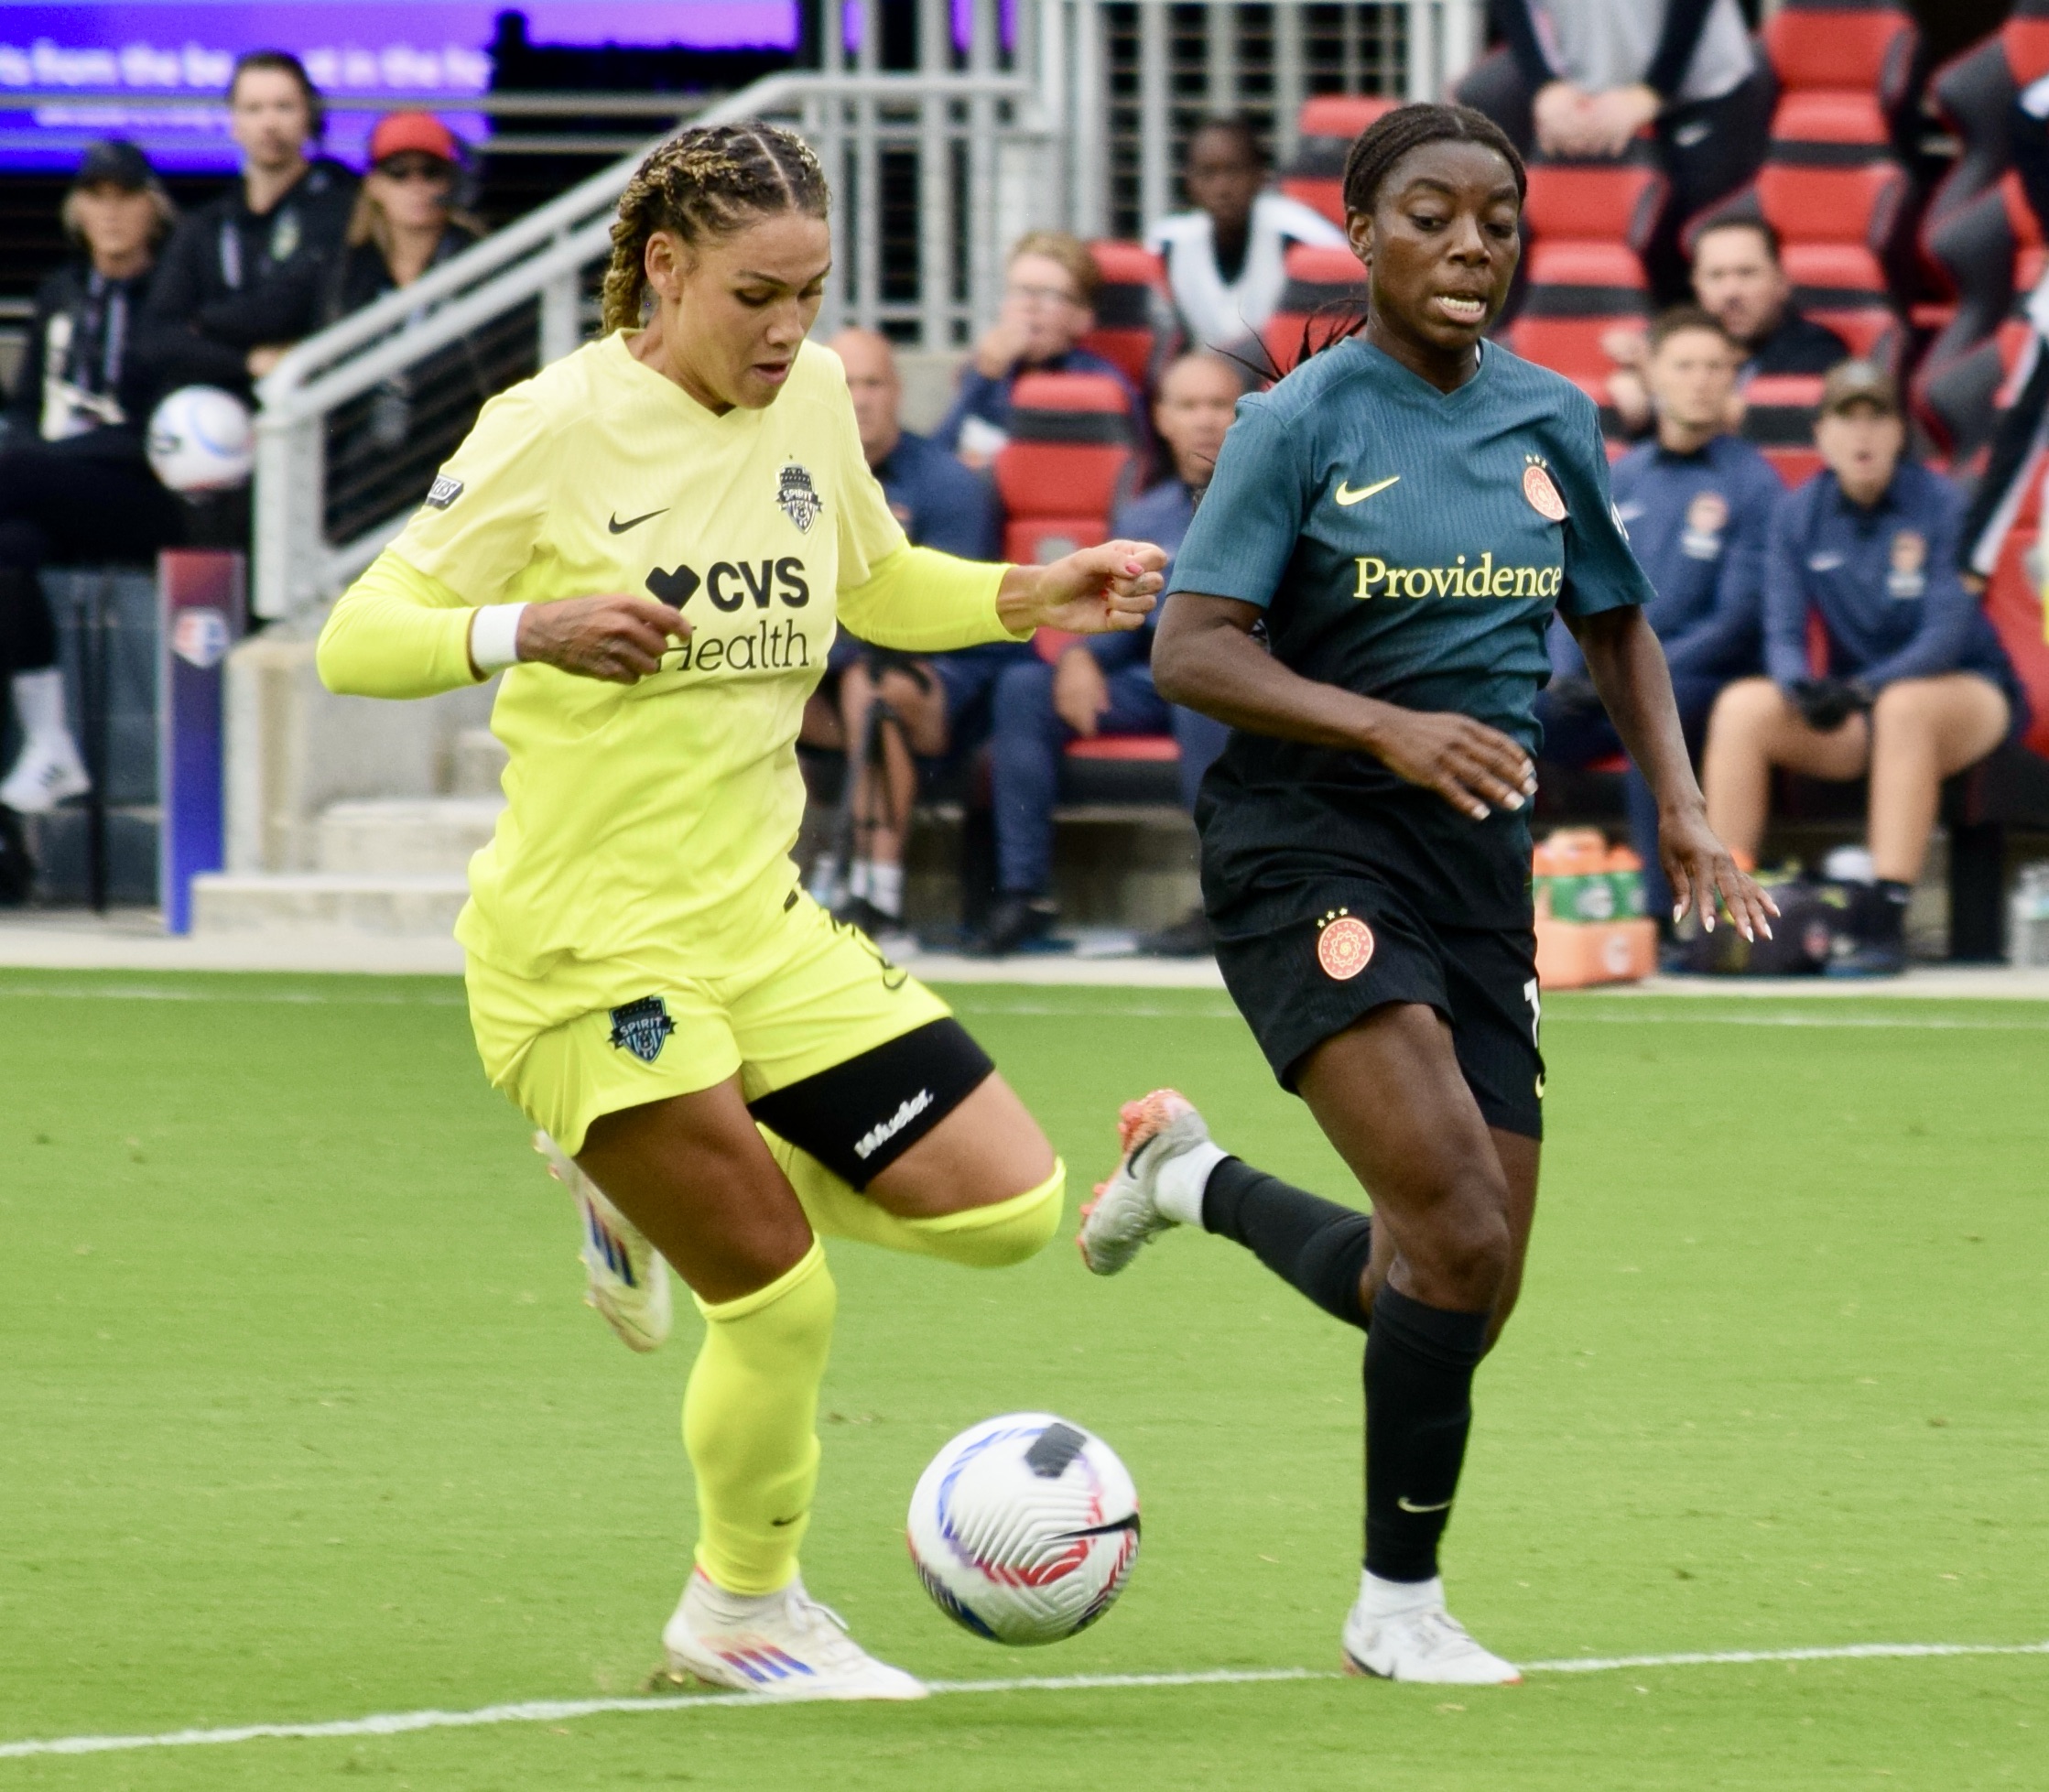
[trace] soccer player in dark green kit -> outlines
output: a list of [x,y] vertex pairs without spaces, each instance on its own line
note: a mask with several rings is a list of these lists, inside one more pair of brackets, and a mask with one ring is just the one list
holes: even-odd
[[1746,937],[1776,912],[1708,829],[1660,647],[1642,612],[1652,592],[1614,513],[1595,407],[1568,382],[1481,340],[1502,306],[1517,260],[1524,171],[1511,144],[1485,117],[1459,107],[1412,104],[1386,114],[1353,144],[1344,179],[1350,242],[1370,276],[1364,330],[1309,359],[1267,394],[1244,399],[1176,566],[1153,661],[1161,694],[1232,725],[1198,805],[1205,903],[1226,982],[1283,1085],[1298,1094],[1372,1200],[1372,1218],[1283,1183],[1225,1154],[1180,1095],[1161,1090],[1123,1110],[1122,1162],[1085,1215],[1079,1244],[1091,1270],[1117,1273],[1149,1238],[1178,1223],[1234,1238],[1334,1317],[1366,1330],[1366,1552],[1360,1593],[1343,1626],[1344,1659],[1352,1670],[1404,1680],[1483,1685],[1519,1678],[1447,1614],[1436,1557],[1465,1453],[1473,1374],[1515,1302],[1536,1197],[1543,1080],[1524,806],[1534,792],[1533,701],[1547,673],[1542,636],[1554,608],[1565,614],[1620,734],[1660,800],[1662,860],[1675,892],[1711,926],[1718,896]]

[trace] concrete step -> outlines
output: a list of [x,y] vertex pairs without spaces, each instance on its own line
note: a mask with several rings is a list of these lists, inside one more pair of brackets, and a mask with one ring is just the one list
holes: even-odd
[[316,863],[320,872],[340,875],[408,876],[461,874],[472,853],[489,842],[504,802],[495,794],[488,796],[395,798],[348,801],[332,804],[320,815],[316,832]]
[[498,797],[501,792],[500,779],[509,758],[506,749],[485,726],[462,730],[456,737],[452,751],[451,790],[458,797]]
[[338,932],[401,937],[447,936],[467,897],[467,883],[462,874],[342,874],[328,873],[218,873],[199,876],[193,883],[193,932],[200,935]]

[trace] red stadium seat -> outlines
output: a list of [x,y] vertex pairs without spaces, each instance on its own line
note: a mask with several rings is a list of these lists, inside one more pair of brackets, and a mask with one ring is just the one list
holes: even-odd
[[1762,451],[1789,490],[1803,484],[1822,468],[1823,462],[1819,451],[1811,447],[1779,446],[1763,448]]
[[1399,103],[1384,96],[1322,95],[1305,101],[1298,117],[1298,147],[1279,182],[1283,192],[1314,208],[1341,228],[1345,216],[1342,194],[1342,170],[1351,145],[1361,132]]
[[[1087,761],[1129,763],[1174,763],[1179,759],[1178,745],[1172,735],[1122,735],[1074,740],[1065,749],[1067,758]],[[1039,657],[1048,665],[1057,665],[1068,647],[1084,637],[1070,632],[1041,628],[1032,638]]]
[[1288,250],[1285,264],[1287,279],[1278,308],[1261,334],[1268,353],[1280,372],[1291,370],[1304,355],[1306,344],[1311,351],[1347,332],[1365,310],[1365,273],[1349,250],[1297,244]]
[[2049,641],[2045,641],[2044,608],[2040,594],[2033,587],[2026,570],[2026,556],[2038,538],[2034,529],[2016,527],[2009,531],[1985,595],[1984,607],[2029,698],[2033,718],[2022,743],[2036,753],[2049,757]]
[[1095,305],[1095,326],[1080,339],[1079,345],[1112,362],[1142,392],[1150,386],[1157,341],[1157,319],[1164,310],[1165,273],[1161,260],[1140,244],[1102,240],[1090,244],[1090,252],[1101,277]]
[[1804,89],[1861,90],[1877,95],[1888,113],[1904,99],[1915,47],[1915,31],[1905,8],[1869,0],[1785,0],[1765,27],[1763,43],[1783,92],[1790,94]]
[[1104,375],[1044,374],[1019,377],[1013,391],[1010,440],[995,458],[992,472],[1007,516],[1003,549],[1006,559],[1029,564],[1044,563],[1107,538],[1110,512],[1127,494],[1135,468],[1133,429],[1125,392],[1117,381]]
[[1821,463],[1813,443],[1813,431],[1820,403],[1823,381],[1816,375],[1761,375],[1750,381],[1743,393],[1746,407],[1741,434],[1758,446],[1789,486],[1802,483]]
[[1522,305],[1504,336],[1512,352],[1571,378],[1599,404],[1604,402],[1614,364],[1602,344],[1616,329],[1642,329],[1651,314],[1650,292],[1640,255],[1664,202],[1666,185],[1641,149],[1620,162],[1549,162],[1532,165],[1523,221],[1532,241],[1524,261],[1525,287]]

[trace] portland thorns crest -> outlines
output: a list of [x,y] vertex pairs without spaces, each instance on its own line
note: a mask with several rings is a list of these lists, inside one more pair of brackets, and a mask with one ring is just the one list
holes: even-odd
[[823,502],[808,470],[793,461],[782,468],[776,502],[801,532],[808,534],[822,513]]
[[652,1063],[658,1058],[674,1026],[663,998],[652,995],[610,1010],[613,1027],[609,1041],[614,1048],[622,1048],[645,1063]]
[[1375,948],[1374,937],[1366,923],[1342,907],[1330,911],[1317,922],[1317,950],[1319,966],[1333,981],[1348,981],[1362,973],[1371,961]]

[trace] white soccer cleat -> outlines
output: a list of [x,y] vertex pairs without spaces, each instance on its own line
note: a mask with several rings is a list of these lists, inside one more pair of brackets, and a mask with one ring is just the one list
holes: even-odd
[[927,1697],[927,1689],[912,1675],[874,1659],[852,1641],[839,1615],[807,1593],[799,1579],[775,1594],[750,1597],[726,1592],[695,1569],[678,1608],[662,1632],[669,1670],[716,1686],[785,1700],[915,1700]]
[[1342,1634],[1343,1662],[1349,1673],[1406,1682],[1450,1685],[1495,1685],[1521,1683],[1522,1675],[1515,1667],[1481,1647],[1446,1609],[1441,1580],[1434,1580],[1417,1586],[1418,1602],[1394,1612],[1373,1612],[1365,1586],[1347,1618]]
[[1122,1160],[1108,1180],[1096,1186],[1094,1200],[1083,1207],[1077,1244],[1088,1269],[1100,1276],[1114,1275],[1129,1265],[1141,1248],[1157,1235],[1181,1222],[1160,1206],[1158,1182],[1161,1169],[1188,1150],[1210,1144],[1206,1125],[1199,1113],[1176,1091],[1163,1089],[1124,1104],[1118,1114]]
[[599,1312],[628,1347],[641,1353],[654,1351],[667,1339],[672,1325],[672,1303],[667,1263],[650,1243],[544,1131],[537,1131],[533,1143],[548,1165],[549,1173],[567,1189],[576,1201],[583,1226],[580,1256],[587,1273],[586,1303]]
[[67,798],[86,794],[92,784],[75,744],[67,732],[33,734],[24,744],[5,783],[0,785],[0,804],[22,815],[48,814]]

